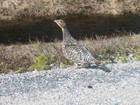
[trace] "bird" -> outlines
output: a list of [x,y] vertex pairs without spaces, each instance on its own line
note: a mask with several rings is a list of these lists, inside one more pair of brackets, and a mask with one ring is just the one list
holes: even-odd
[[72,36],[68,29],[66,24],[64,20],[60,19],[57,19],[53,21],[61,28],[63,35],[62,48],[62,52],[65,58],[67,58],[69,60],[73,61],[76,67],[79,68],[87,68],[91,66],[96,66],[100,65],[101,62],[95,59],[95,58],[86,46],[82,43],[81,43],[78,41],[73,37]]

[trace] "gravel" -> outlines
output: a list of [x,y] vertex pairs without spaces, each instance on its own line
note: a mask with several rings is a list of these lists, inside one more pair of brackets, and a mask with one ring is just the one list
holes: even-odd
[[55,69],[47,71],[33,72],[29,72],[21,74],[5,74],[7,75],[1,74],[0,77],[0,105],[140,105],[140,62],[132,62],[134,63],[118,64],[108,64],[107,66],[108,68],[112,68],[110,73],[102,71],[103,70],[97,69],[76,69],[76,70],[71,68],[63,69]]

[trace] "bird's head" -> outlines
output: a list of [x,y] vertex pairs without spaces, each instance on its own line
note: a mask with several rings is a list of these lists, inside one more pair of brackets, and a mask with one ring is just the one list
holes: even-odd
[[63,29],[65,26],[66,28],[66,23],[63,21],[65,20],[59,19],[53,21],[59,26],[59,27]]

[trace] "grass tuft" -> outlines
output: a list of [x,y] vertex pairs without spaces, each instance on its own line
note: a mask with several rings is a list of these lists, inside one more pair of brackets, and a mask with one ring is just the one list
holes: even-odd
[[33,65],[32,64],[30,68],[35,70],[39,70],[50,69],[50,65],[52,62],[52,60],[50,56],[41,55],[36,57]]
[[[73,63],[73,62],[69,60],[64,57],[61,48],[61,43],[57,41],[57,42],[52,43],[36,42],[30,44],[24,45],[20,44],[14,45],[4,46],[6,45],[0,45],[0,73],[8,73],[12,71],[13,72],[19,73],[36,70],[47,70],[55,67],[59,67],[64,68],[74,64]],[[129,36],[115,37],[110,38],[106,38],[100,37],[96,39],[86,39],[82,41],[88,48],[91,51],[95,58],[99,60],[103,63],[122,62],[122,63],[131,61],[130,60],[130,59],[140,61],[140,35],[133,35]],[[130,57],[130,55],[132,55],[131,58]]]

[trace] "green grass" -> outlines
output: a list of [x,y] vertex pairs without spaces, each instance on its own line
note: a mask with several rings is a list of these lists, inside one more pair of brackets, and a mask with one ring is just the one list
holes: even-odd
[[140,36],[138,35],[133,35],[135,36],[131,36],[115,37],[114,39],[114,37],[106,39],[103,38],[103,39],[98,38],[98,40],[93,40],[87,39],[86,41],[87,45],[91,50],[96,58],[100,60],[105,63],[111,63],[111,60],[114,59],[116,61],[124,63],[128,62],[128,57],[129,55],[127,54],[132,53],[134,56],[135,60],[139,58],[138,53],[139,55],[140,49]]
[[37,56],[35,59],[34,63],[31,67],[31,69],[40,70],[50,69],[50,64],[53,63],[52,58],[51,60],[51,56],[39,55],[41,56]]
[[[73,65],[73,62],[69,60],[64,57],[61,48],[61,43],[59,41],[52,43],[36,42],[32,42],[29,44],[25,45],[19,44],[14,45],[10,45],[4,46],[6,45],[0,45],[0,73],[8,73],[12,71],[18,73],[19,73],[36,70],[49,70],[55,66],[62,68],[65,68],[69,66]],[[128,62],[129,53],[133,54],[133,57],[135,61],[140,61],[140,35],[135,35],[131,36],[126,36],[118,37],[106,38],[100,37],[96,39],[98,40],[92,39],[86,39],[82,41],[88,48],[91,51],[95,58],[99,60],[103,63],[111,63],[112,60],[119,62],[125,63]]]

